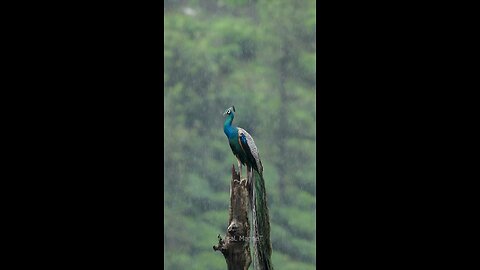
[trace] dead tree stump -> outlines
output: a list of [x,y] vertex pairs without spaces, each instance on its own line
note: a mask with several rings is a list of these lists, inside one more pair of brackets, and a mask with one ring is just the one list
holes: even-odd
[[228,270],[247,270],[251,263],[251,259],[249,243],[250,239],[250,225],[248,219],[248,213],[249,201],[246,178],[241,182],[239,173],[236,172],[234,165],[232,165],[232,178],[230,188],[230,201],[228,226],[225,239],[223,239],[218,235],[219,242],[213,249],[222,253],[226,261]]

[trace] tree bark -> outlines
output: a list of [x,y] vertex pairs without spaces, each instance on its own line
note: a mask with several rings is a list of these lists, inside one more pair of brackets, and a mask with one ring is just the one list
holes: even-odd
[[234,164],[232,166],[232,177],[230,189],[230,202],[228,226],[225,239],[223,239],[218,235],[219,242],[213,249],[222,253],[226,261],[228,270],[247,270],[251,263],[251,259],[249,243],[250,239],[250,226],[248,218],[248,211],[249,203],[247,185],[246,179],[240,180],[240,175],[236,172]]

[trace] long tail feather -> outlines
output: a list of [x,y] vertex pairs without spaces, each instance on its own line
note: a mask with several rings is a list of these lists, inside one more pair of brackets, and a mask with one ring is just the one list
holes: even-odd
[[267,203],[267,198],[263,176],[253,169],[252,179],[251,198],[253,201],[251,204],[252,208],[253,224],[254,258],[254,270],[269,270],[273,269],[271,261],[271,253],[272,251],[270,239],[270,230],[269,213]]

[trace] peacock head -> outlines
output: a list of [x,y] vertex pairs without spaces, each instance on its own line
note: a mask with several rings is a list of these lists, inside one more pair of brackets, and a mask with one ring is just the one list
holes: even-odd
[[232,107],[228,108],[224,113],[223,115],[229,117],[229,116],[233,117],[234,116],[235,108],[233,105]]

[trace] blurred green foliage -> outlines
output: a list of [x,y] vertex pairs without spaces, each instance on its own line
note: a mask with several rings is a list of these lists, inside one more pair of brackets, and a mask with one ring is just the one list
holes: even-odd
[[223,256],[212,249],[218,234],[224,235],[228,218],[230,169],[236,162],[223,131],[223,111],[234,104],[237,110],[234,124],[246,129],[254,138],[262,156],[271,217],[272,260],[277,269],[314,269],[316,264],[315,249],[316,238],[315,223],[316,198],[315,189],[316,106],[315,102],[316,84],[316,29],[316,1],[218,0],[170,0],[164,2],[164,147],[164,227],[165,269],[225,269],[226,265]]

